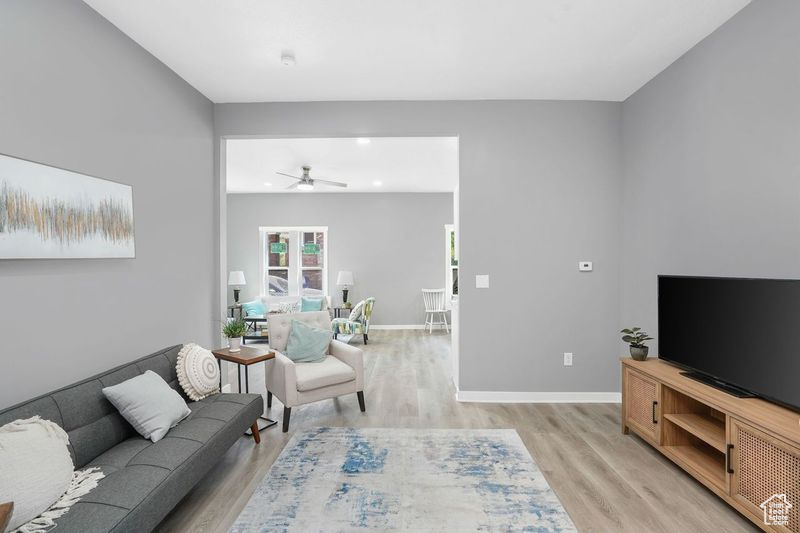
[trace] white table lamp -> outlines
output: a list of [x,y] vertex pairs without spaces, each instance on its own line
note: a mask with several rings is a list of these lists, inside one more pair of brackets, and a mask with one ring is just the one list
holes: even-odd
[[245,275],[243,271],[230,271],[229,276],[228,284],[235,287],[233,290],[234,294],[234,298],[235,304],[239,304],[239,294],[241,287],[246,285]]
[[354,285],[354,277],[352,271],[339,271],[337,277],[337,285],[342,287],[342,295],[343,307],[348,308],[347,304],[348,292],[350,288]]

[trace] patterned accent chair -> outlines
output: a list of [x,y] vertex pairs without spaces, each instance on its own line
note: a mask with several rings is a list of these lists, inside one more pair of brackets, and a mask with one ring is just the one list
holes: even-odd
[[363,335],[363,341],[365,345],[368,344],[368,334],[370,321],[375,301],[375,297],[369,297],[356,305],[348,318],[337,318],[332,321],[331,326],[335,339],[339,335]]

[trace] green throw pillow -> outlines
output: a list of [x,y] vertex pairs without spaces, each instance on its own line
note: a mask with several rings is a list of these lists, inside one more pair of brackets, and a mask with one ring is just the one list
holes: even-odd
[[325,359],[327,350],[332,338],[332,331],[314,328],[298,320],[292,320],[292,326],[287,345],[285,355],[295,362],[309,363],[316,362],[320,362]]
[[312,298],[302,297],[301,302],[301,312],[307,312],[320,311],[322,310],[323,300],[322,298]]

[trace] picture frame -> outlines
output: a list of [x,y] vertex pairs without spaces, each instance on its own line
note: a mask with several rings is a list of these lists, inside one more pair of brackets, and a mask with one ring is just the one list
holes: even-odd
[[93,176],[0,153],[0,260],[15,259],[56,259],[135,258],[135,224],[132,186]]

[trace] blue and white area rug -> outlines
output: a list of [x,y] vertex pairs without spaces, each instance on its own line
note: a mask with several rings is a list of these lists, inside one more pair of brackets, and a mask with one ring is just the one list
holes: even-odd
[[514,430],[454,430],[319,428],[293,436],[230,530],[234,533],[267,532],[335,532],[377,530],[411,531],[552,532],[572,532],[576,528]]

